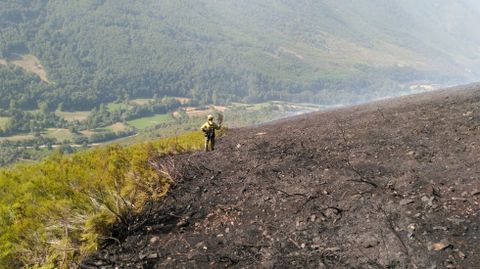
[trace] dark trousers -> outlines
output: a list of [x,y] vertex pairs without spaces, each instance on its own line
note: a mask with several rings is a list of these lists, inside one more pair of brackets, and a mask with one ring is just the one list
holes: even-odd
[[205,151],[209,151],[209,147],[212,151],[214,150],[215,142],[215,136],[206,136],[205,139]]

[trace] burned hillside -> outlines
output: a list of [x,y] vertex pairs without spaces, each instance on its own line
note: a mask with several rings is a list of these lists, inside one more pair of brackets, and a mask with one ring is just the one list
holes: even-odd
[[176,183],[164,199],[144,211],[130,227],[118,227],[106,245],[93,256],[84,261],[83,268],[382,268],[480,268],[480,86],[472,85],[461,88],[428,93],[306,115],[254,128],[228,129],[218,143],[218,150],[210,153],[198,152],[162,160],[171,168]]

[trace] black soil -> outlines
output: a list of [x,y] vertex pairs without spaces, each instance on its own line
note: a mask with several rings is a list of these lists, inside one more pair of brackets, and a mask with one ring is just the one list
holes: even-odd
[[171,170],[176,182],[168,196],[138,217],[136,222],[119,234],[96,254],[84,262],[84,268],[376,268],[480,268],[480,87],[476,85],[453,89],[301,116],[259,127],[229,130],[218,142],[218,149],[210,153],[201,152],[162,160]]

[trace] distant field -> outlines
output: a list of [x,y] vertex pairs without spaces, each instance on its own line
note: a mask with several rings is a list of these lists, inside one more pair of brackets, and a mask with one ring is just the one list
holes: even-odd
[[89,137],[97,133],[96,131],[92,130],[84,130],[79,132],[81,133],[79,134]]
[[236,103],[232,103],[232,105],[226,108],[229,109],[245,109],[251,111],[255,111],[264,109],[270,106],[279,105],[283,105],[287,103],[279,102],[265,102],[261,103],[254,104]]
[[150,117],[147,117],[129,121],[128,120],[127,124],[138,129],[142,129],[154,126],[161,123],[166,123],[172,120],[172,116],[169,114],[161,114]]
[[49,83],[48,77],[46,72],[43,66],[40,62],[40,61],[36,56],[32,55],[22,55],[24,56],[20,56],[10,62],[18,66],[27,71],[35,74],[43,81]]
[[20,135],[16,135],[7,137],[0,137],[0,141],[7,141],[5,140],[12,141],[21,141],[33,139],[35,137],[31,134],[18,134]]
[[71,141],[75,138],[75,134],[72,134],[68,129],[58,128],[48,128],[44,134],[47,137],[51,138],[55,138],[58,142],[62,142],[66,140],[70,140]]
[[86,120],[90,112],[88,111],[81,111],[71,112],[57,111],[54,113],[58,116],[63,118],[68,121],[74,121],[76,120],[81,121]]
[[119,132],[123,131],[127,131],[129,128],[130,127],[125,124],[121,123],[115,123],[115,124],[99,129],[96,130],[108,131]]
[[181,103],[181,104],[185,104],[191,100],[190,98],[176,97],[172,97],[175,99]]
[[126,131],[132,127],[122,123],[115,123],[115,124],[100,128],[93,129],[80,131],[80,134],[87,137],[93,136],[93,135],[106,132],[117,132]]
[[3,59],[0,59],[0,65],[7,65],[7,61]]
[[0,117],[0,128],[6,127],[4,126],[8,123],[9,119],[8,117]]
[[206,109],[197,108],[193,107],[187,107],[185,110],[186,114],[191,117],[201,116],[203,115],[207,115],[210,111]]
[[112,111],[122,109],[126,109],[134,105],[145,105],[154,100],[155,99],[144,99],[141,98],[137,99],[133,99],[128,101],[128,103],[122,102],[118,103],[114,102],[109,103],[106,105],[109,111]]
[[153,99],[132,99],[134,100],[130,100],[130,104],[144,105],[150,103],[148,102],[155,100]]
[[128,108],[130,106],[129,104],[121,103],[115,103],[111,102],[113,103],[109,103],[108,102],[107,107],[109,111],[113,111],[117,110],[124,109]]

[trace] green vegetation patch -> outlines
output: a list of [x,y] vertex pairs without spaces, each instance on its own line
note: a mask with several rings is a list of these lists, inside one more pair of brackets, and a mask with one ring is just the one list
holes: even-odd
[[122,225],[130,225],[134,214],[142,210],[147,200],[157,200],[166,194],[174,178],[170,172],[173,165],[161,157],[198,149],[202,146],[203,137],[198,131],[176,137],[125,147],[114,145],[98,148],[69,155],[56,154],[37,164],[19,164],[11,168],[0,169],[0,268],[74,268],[76,263],[83,257],[94,251],[116,222]]
[[10,119],[9,117],[0,117],[0,129],[5,128],[8,123]]
[[56,111],[55,114],[60,117],[68,121],[83,121],[87,119],[90,113],[90,111],[80,111],[70,112],[60,111]]
[[136,99],[130,100],[129,104],[130,103],[131,104],[142,105],[146,105],[151,102],[155,100],[150,98],[149,99],[145,99],[139,98],[140,99]]
[[72,133],[69,129],[59,128],[48,128],[44,134],[45,136],[49,138],[53,138],[60,142],[67,141],[65,140],[73,141],[76,135]]
[[5,140],[12,141],[22,141],[34,139],[34,135],[32,134],[19,134],[17,135],[8,136],[4,137],[0,137],[0,142],[3,141],[7,141]]
[[112,112],[113,111],[118,110],[127,109],[131,107],[131,105],[121,102],[122,103],[114,102],[110,102],[112,103],[108,103],[107,106],[108,110]]
[[128,120],[127,124],[138,129],[142,129],[154,126],[163,123],[167,123],[173,120],[172,116],[169,114],[161,114],[150,117],[146,117],[129,121]]
[[156,99],[146,98],[137,98],[139,99],[134,99],[124,102],[111,102],[106,104],[107,109],[111,112],[117,110],[124,110],[132,108],[135,105],[140,106],[147,105],[151,102],[155,100]]
[[115,124],[108,126],[104,128],[101,129],[114,132],[121,132],[126,131],[130,129],[130,127],[125,124],[121,123],[115,123]]

